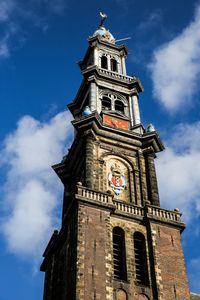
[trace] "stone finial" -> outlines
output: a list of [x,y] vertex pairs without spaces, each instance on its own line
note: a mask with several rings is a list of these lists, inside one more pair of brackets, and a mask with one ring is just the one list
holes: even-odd
[[156,131],[154,126],[151,122],[147,127],[147,131],[148,133],[153,132],[155,132]]
[[146,200],[145,203],[145,205],[150,205],[152,203],[148,200]]
[[175,208],[174,211],[176,212],[180,212],[179,208]]
[[89,106],[85,106],[85,107],[82,114],[83,116],[87,116],[91,115],[92,112],[91,111]]

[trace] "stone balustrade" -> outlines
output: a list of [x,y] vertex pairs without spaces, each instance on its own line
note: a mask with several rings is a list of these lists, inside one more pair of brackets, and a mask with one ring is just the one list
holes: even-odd
[[132,82],[134,79],[134,77],[127,76],[122,74],[120,74],[116,72],[110,71],[106,69],[99,68],[98,71],[99,69],[99,73],[104,75],[110,77],[117,79],[121,80],[119,81]]
[[125,203],[114,200],[113,199],[113,204],[115,205],[117,210],[127,213],[134,215],[140,216],[144,216],[144,208],[142,207],[137,206],[130,204]]
[[109,204],[113,204],[112,200],[113,198],[113,196],[106,193],[105,193],[94,191],[90,189],[84,187],[80,185],[77,185],[77,192],[78,196],[80,196],[87,199],[104,203]]
[[181,221],[181,213],[178,211],[172,211],[160,208],[161,207],[151,206],[153,205],[148,205],[147,208],[147,212],[148,214],[153,216],[154,217],[165,219],[172,221],[179,222]]
[[96,202],[108,205],[112,205],[116,212],[120,212],[136,216],[143,217],[146,215],[153,218],[176,222],[181,222],[181,213],[177,210],[172,211],[148,204],[144,207],[140,207],[136,205],[116,200],[112,194],[101,192],[95,191],[91,189],[84,187],[80,184],[78,184],[77,187],[77,197],[83,200],[88,200],[94,202]]

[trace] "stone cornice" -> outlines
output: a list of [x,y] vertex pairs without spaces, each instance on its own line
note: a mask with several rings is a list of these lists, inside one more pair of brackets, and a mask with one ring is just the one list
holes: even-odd
[[84,187],[81,185],[77,185],[77,192],[75,196],[75,200],[80,200],[84,203],[90,205],[97,206],[101,206],[105,209],[109,209],[113,215],[119,215],[123,217],[140,220],[145,222],[146,219],[155,222],[167,224],[170,226],[177,227],[183,232],[185,225],[181,220],[181,213],[176,210],[173,211],[149,204],[145,204],[145,206],[139,206],[132,203],[116,200],[113,195],[109,193],[104,193],[99,191],[95,191],[91,189]]

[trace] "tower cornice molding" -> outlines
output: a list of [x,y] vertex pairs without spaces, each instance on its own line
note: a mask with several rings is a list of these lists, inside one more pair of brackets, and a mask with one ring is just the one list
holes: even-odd
[[110,137],[117,140],[122,140],[126,143],[134,144],[142,148],[142,149],[146,149],[151,146],[154,152],[155,153],[159,152],[163,150],[164,150],[164,146],[161,141],[159,136],[156,132],[141,134],[134,132],[130,130],[126,130],[114,128],[107,125],[103,125],[100,115],[96,112],[85,118],[84,117],[77,120],[72,121],[73,126],[75,127],[78,132],[82,132],[82,133],[89,128],[93,128],[94,132],[99,135]]
[[139,95],[137,94],[143,91],[143,86],[141,91],[140,81],[136,79],[136,80],[129,84],[120,80],[113,80],[107,76],[105,77],[100,75],[96,72],[92,72],[94,73],[88,73],[82,81],[81,85],[78,91],[76,96],[72,102],[67,105],[68,108],[73,115],[74,117],[76,114],[76,112],[80,110],[80,103],[78,102],[82,102],[83,96],[88,89],[88,87],[93,81],[99,87],[104,87],[102,88],[110,89],[114,91],[119,92],[128,96]]
[[[102,45],[108,47],[106,48],[116,49],[117,51],[122,50],[123,50],[126,55],[128,55],[128,47],[125,45],[124,44],[120,45],[115,44],[107,42],[106,41],[101,39],[97,36],[93,37],[88,38],[89,45],[92,47],[95,47],[99,45],[97,44]],[[90,50],[90,47],[89,48]]]
[[89,137],[95,142],[104,142],[111,146],[109,148],[110,150],[114,145],[128,150],[125,151],[133,151],[133,156],[136,156],[135,152],[141,149],[141,155],[153,155],[155,158],[155,153],[162,151],[164,147],[157,133],[149,133],[148,135],[144,134],[139,134],[130,130],[126,130],[114,128],[103,124],[101,116],[96,112],[88,117],[83,117],[78,120],[74,120],[72,123],[76,130],[77,134],[75,139],[68,153],[64,158],[62,162],[53,166],[54,170],[63,183],[65,183],[68,177],[69,180],[71,170],[73,170],[74,164],[74,152],[78,156],[82,148],[84,143],[85,137]]
[[107,70],[100,68],[98,68],[98,67],[94,65],[87,68],[82,71],[82,75],[84,76],[85,80],[88,80],[93,74],[94,78],[106,80],[109,82],[116,82],[116,84],[126,86],[130,89],[132,86],[132,88],[135,87],[137,91],[137,93],[143,92],[144,89],[140,81],[137,77],[133,76],[130,76]]
[[164,209],[154,205],[148,204],[147,203],[143,206],[139,206],[132,203],[129,203],[115,199],[114,195],[109,193],[104,193],[85,187],[81,185],[77,185],[77,192],[75,196],[76,200],[80,200],[84,203],[85,202],[91,205],[98,206],[102,206],[102,208],[110,209],[114,215],[119,215],[125,218],[137,219],[144,222],[149,221],[147,222],[152,222],[162,224],[170,226],[175,227],[182,231],[185,229],[185,224],[182,222],[181,217],[182,214],[179,211],[173,210]]

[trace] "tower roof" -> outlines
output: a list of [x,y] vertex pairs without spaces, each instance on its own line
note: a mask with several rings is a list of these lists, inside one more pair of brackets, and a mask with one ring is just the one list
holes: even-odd
[[107,18],[107,15],[104,13],[100,12],[101,21],[100,22],[98,29],[93,33],[92,37],[98,37],[103,40],[107,42],[109,42],[113,44],[115,44],[115,39],[111,33],[110,32],[110,31],[105,28],[104,23]]
[[93,33],[92,37],[96,37],[97,36],[101,39],[107,42],[109,42],[113,44],[115,44],[115,39],[113,35],[111,34],[109,30],[108,30],[103,26],[99,26],[99,28]]

